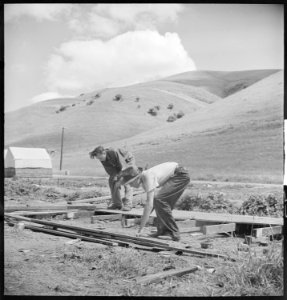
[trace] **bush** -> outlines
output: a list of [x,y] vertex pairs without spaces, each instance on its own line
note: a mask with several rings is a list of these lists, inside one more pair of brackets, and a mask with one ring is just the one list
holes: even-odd
[[117,94],[117,96],[116,94],[113,100],[116,101],[122,101],[123,99],[121,94]]
[[102,95],[99,93],[98,93],[94,96],[94,98],[98,98]]
[[157,110],[154,108],[150,108],[148,111],[149,114],[153,116],[156,116],[157,114]]
[[173,104],[169,104],[167,107],[167,109],[171,109],[169,110],[173,109],[174,105]]
[[77,104],[72,104],[72,108],[73,107]]
[[58,113],[64,111],[70,106],[67,105],[65,106],[61,106],[59,110],[55,112]]
[[155,108],[155,109],[159,111],[160,110],[160,106],[158,105],[153,107]]
[[232,213],[236,211],[236,209],[231,202],[225,199],[224,198],[222,193],[210,193],[205,197],[199,194],[195,195],[190,194],[186,194],[180,199],[176,205],[178,209],[185,210],[201,210],[205,211],[222,212]]
[[184,112],[180,111],[177,113],[177,118],[182,118],[184,116]]
[[174,115],[170,115],[167,120],[167,122],[174,122],[177,118],[176,114],[172,114]]
[[135,102],[139,102],[140,98],[138,96],[135,101]]
[[91,100],[87,102],[86,105],[92,105],[94,102],[94,100]]
[[241,214],[245,214],[263,216],[283,216],[283,199],[277,197],[273,194],[270,194],[266,196],[260,195],[252,195],[247,199],[249,200],[244,201],[242,205],[239,209],[239,213]]

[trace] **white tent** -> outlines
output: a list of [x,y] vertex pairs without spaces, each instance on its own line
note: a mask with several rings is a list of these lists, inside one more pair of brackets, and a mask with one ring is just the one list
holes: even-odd
[[31,148],[13,147],[9,147],[5,159],[5,169],[8,177],[18,176],[21,177],[50,177],[52,174],[52,164],[50,156],[46,150],[42,148]]

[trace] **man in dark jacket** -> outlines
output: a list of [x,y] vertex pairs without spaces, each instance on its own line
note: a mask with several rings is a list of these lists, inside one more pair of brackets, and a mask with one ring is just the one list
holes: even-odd
[[119,174],[121,170],[127,167],[135,165],[135,161],[134,157],[131,153],[127,151],[122,149],[118,149],[106,148],[106,150],[103,146],[99,146],[90,152],[90,158],[94,159],[96,157],[102,164],[109,176],[109,185],[111,193],[112,199],[112,204],[107,209],[121,209],[127,211],[132,208],[132,203],[133,191],[132,187],[128,185],[124,186],[125,192],[125,197],[121,200],[120,188],[121,190],[121,184],[119,180]]

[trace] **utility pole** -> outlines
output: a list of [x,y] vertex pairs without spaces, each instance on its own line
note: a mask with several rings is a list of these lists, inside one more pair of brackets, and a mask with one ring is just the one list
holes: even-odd
[[65,129],[63,126],[62,130],[61,145],[61,149],[60,164],[60,170],[62,170],[62,164],[63,150],[64,135],[64,129]]

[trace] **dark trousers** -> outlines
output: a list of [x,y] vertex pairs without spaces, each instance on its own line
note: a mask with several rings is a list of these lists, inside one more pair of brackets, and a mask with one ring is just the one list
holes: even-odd
[[178,227],[172,215],[172,211],[176,203],[180,197],[183,193],[190,180],[188,172],[185,168],[181,167],[177,167],[175,171],[174,175],[172,175],[158,191],[155,195],[154,202],[154,206],[157,217],[157,231],[162,234],[168,232],[175,234],[179,233]]
[[132,206],[133,194],[133,189],[130,185],[124,186],[124,203],[122,203],[121,194],[120,189],[121,191],[121,186],[119,182],[114,180],[114,176],[110,176],[109,181],[109,185],[111,193],[112,198],[112,202],[113,204],[118,206],[122,206],[123,204],[128,206]]

